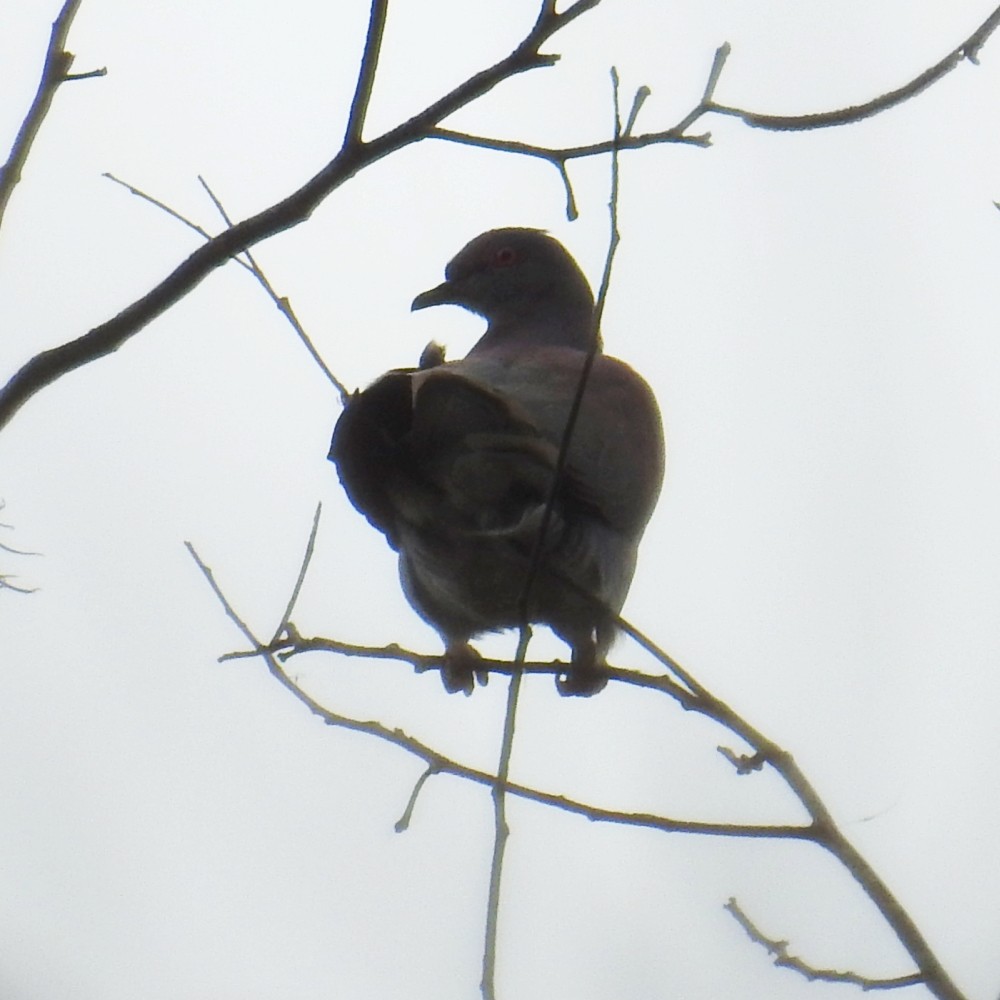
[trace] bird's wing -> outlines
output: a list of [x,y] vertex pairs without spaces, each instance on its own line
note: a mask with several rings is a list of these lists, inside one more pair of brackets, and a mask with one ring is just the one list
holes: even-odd
[[341,482],[352,504],[375,528],[384,533],[392,546],[397,547],[397,516],[387,483],[400,461],[401,443],[409,432],[412,421],[411,370],[397,370],[387,373],[363,391],[356,391],[348,401],[335,427],[328,457],[336,465]]
[[559,449],[546,439],[517,402],[466,378],[446,364],[425,372],[393,371],[351,398],[335,429],[330,452],[351,503],[396,546],[401,524],[444,535],[512,531],[524,520],[526,510],[547,500]]
[[[600,354],[594,358],[570,440],[563,485],[567,497],[623,534],[638,540],[658,498],[664,467],[664,445],[659,411],[651,390],[641,377],[622,361]],[[559,451],[580,380],[585,354],[576,350],[546,346],[529,352],[491,351],[473,355],[454,365],[454,369],[516,406],[541,437]]]

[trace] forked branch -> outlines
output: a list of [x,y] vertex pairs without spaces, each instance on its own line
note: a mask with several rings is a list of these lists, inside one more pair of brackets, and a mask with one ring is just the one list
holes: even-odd
[[[37,392],[73,370],[114,351],[189,292],[224,262],[267,238],[302,223],[328,195],[365,168],[396,151],[421,139],[436,138],[546,159],[558,169],[567,189],[567,212],[572,217],[576,212],[565,166],[571,159],[607,153],[608,142],[557,149],[463,133],[441,127],[444,120],[516,74],[556,64],[558,55],[541,52],[541,46],[566,25],[596,7],[601,0],[577,0],[558,13],[552,0],[542,0],[535,22],[521,43],[506,57],[472,76],[410,119],[366,142],[362,137],[369,101],[374,87],[381,36],[387,9],[386,0],[372,0],[367,37],[342,148],[316,175],[284,199],[208,240],[150,291],[109,320],[77,338],[37,354],[22,366],[0,391],[0,428],[4,427],[25,402]],[[904,85],[864,103],[829,112],[792,116],[759,113],[717,102],[713,94],[730,47],[723,45],[717,52],[702,99],[680,122],[668,129],[636,134],[628,128],[618,148],[624,151],[661,143],[709,144],[709,135],[689,135],[689,129],[708,112],[737,117],[752,127],[776,130],[799,130],[838,126],[865,119],[921,93],[965,60],[975,63],[981,49],[1000,23],[999,7],[965,40],[934,65]],[[0,183],[0,214],[7,198],[57,84],[67,79],[68,59],[61,42],[80,0],[67,0],[54,28],[42,86]]]
[[[307,708],[330,725],[383,740],[419,759],[426,768],[403,814],[408,823],[419,789],[431,775],[446,774],[543,805],[599,821],[676,833],[755,839],[784,839],[810,842],[832,854],[846,869],[875,906],[913,960],[916,971],[887,980],[878,989],[921,983],[940,1000],[965,1000],[914,921],[884,881],[839,828],[822,799],[789,752],[778,747],[635,627],[619,618],[619,625],[658,659],[668,673],[656,675],[609,667],[609,681],[663,693],[684,708],[712,719],[749,747],[750,753],[719,747],[739,775],[751,775],[770,766],[782,779],[809,816],[807,824],[773,825],[712,823],[637,812],[618,811],[537,789],[464,765],[407,734],[382,722],[348,717],[321,705],[289,674],[284,664],[293,656],[322,649],[364,656],[365,649],[338,644],[331,640],[302,639],[290,620],[311,559],[319,521],[317,512],[298,576],[280,623],[268,644],[258,640],[224,595],[213,574],[189,544],[188,548],[227,614],[250,644],[248,651],[223,655],[220,660],[260,656],[275,679]],[[442,658],[413,653],[395,646],[372,649],[378,656],[415,664],[419,670],[441,665]],[[482,661],[493,673],[561,673],[564,664],[504,664]],[[862,982],[884,982],[858,973],[843,973]]]
[[74,57],[65,47],[70,27],[82,0],[66,0],[53,24],[40,81],[34,98],[16,136],[6,163],[0,169],[0,227],[13,190],[21,179],[22,171],[37,135],[47,115],[58,87],[64,82],[106,75],[105,68],[81,74],[69,74]]

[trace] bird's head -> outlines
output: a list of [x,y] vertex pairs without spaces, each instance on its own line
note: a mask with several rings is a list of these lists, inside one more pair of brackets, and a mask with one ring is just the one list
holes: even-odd
[[506,228],[488,231],[474,238],[447,265],[443,283],[418,295],[412,302],[413,311],[444,303],[459,305],[485,318],[488,323],[487,337],[492,341],[526,337],[537,343],[549,343],[588,349],[592,341],[593,296],[586,278],[572,257],[558,241],[540,230],[525,228]]

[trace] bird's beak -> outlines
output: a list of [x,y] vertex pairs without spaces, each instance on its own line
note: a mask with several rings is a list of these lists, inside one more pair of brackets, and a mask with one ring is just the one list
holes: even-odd
[[444,304],[455,303],[454,290],[451,284],[447,281],[416,296],[411,305],[411,311],[415,311],[429,307]]

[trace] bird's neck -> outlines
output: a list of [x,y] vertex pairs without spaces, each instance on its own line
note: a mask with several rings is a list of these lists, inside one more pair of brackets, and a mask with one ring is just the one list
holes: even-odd
[[546,346],[567,347],[587,352],[594,343],[593,308],[588,304],[577,308],[564,308],[544,314],[534,313],[530,316],[495,316],[490,318],[487,330],[469,353],[492,349],[522,346],[526,348]]

